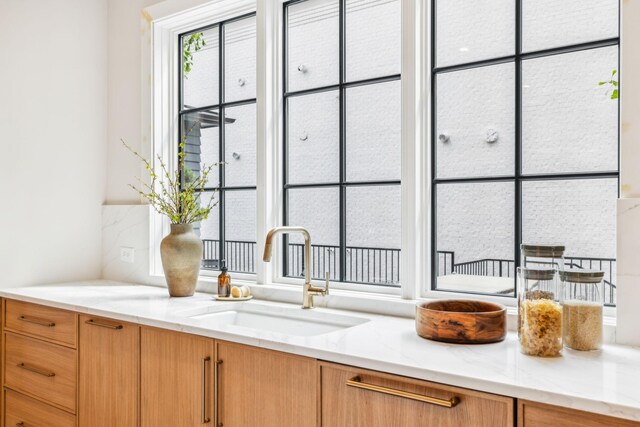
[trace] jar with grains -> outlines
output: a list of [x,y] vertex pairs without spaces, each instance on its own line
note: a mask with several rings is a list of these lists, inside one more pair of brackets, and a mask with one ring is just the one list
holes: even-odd
[[537,268],[533,269],[518,267],[519,294],[518,303],[519,307],[518,326],[518,334],[522,353],[529,355],[545,357],[552,357],[561,355],[563,345],[562,340],[562,306],[556,301],[557,291],[556,268]]
[[603,280],[604,272],[600,271],[577,269],[569,269],[560,274],[562,289],[561,293],[563,312],[563,333],[564,345],[572,349],[585,351],[598,350],[602,347],[603,332],[604,286]]

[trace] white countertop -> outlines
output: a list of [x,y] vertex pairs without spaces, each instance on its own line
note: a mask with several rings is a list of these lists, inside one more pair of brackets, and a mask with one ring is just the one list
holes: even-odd
[[[85,282],[0,290],[0,296],[85,313],[282,351],[309,357],[499,394],[640,421],[640,348],[606,345],[600,352],[578,352],[565,349],[563,357],[548,359],[525,356],[519,352],[517,337],[512,333],[501,343],[485,345],[452,345],[425,340],[416,335],[413,320],[354,312],[350,314],[371,319],[365,323],[348,329],[317,336],[301,337],[227,326],[215,329],[203,326],[200,320],[180,316],[175,313],[204,306],[227,303],[214,301],[211,294],[198,294],[189,298],[170,298],[165,288],[102,281]],[[315,313],[338,312],[331,309],[317,308]]]

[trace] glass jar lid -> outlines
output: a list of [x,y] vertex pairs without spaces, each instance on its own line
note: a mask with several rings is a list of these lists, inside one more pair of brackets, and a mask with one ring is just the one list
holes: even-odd
[[580,283],[598,283],[603,280],[604,275],[603,271],[594,270],[574,269],[569,269],[571,270],[560,271],[560,277],[563,282]]
[[545,268],[541,269],[522,268],[523,276],[525,279],[532,280],[553,280],[555,273],[555,269]]
[[521,244],[521,250],[523,255],[529,257],[552,258],[558,258],[563,256],[565,251],[565,245],[537,245]]

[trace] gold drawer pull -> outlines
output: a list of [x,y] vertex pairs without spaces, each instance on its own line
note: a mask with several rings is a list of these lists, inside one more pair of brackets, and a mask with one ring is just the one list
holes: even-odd
[[24,363],[20,363],[16,366],[22,369],[48,377],[52,377],[56,376],[54,372],[47,371],[28,365]]
[[19,422],[14,426],[19,427],[27,427],[25,423],[23,422]]
[[358,375],[346,381],[346,385],[357,388],[405,398],[448,408],[453,408],[460,402],[459,398],[455,396],[449,399],[441,399],[418,394],[375,385],[362,382],[361,378]]
[[210,418],[207,415],[207,391],[206,382],[207,384],[206,367],[207,363],[212,359],[208,356],[201,359],[201,375],[202,373],[201,382],[201,423],[205,424],[210,422]]
[[94,320],[94,319],[90,319],[85,321],[85,323],[90,325],[107,328],[110,329],[118,330],[123,329],[123,325],[117,324],[112,324],[104,323],[97,321]]
[[34,324],[47,327],[55,327],[55,323],[50,321],[37,318],[23,315],[20,315],[17,319],[25,322]]

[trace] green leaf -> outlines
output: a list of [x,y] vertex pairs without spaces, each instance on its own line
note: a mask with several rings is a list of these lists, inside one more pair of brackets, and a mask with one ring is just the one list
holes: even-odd
[[606,84],[608,82],[600,81],[602,82],[598,82],[598,86],[601,86]]
[[614,76],[617,72],[618,71],[614,69],[612,72],[612,76]]
[[616,89],[612,92],[611,97],[612,100],[618,99],[618,89]]
[[618,82],[616,81],[612,81],[611,83],[614,87],[618,87]]

